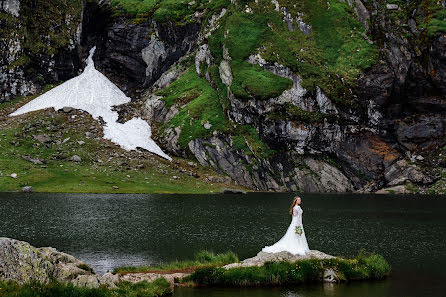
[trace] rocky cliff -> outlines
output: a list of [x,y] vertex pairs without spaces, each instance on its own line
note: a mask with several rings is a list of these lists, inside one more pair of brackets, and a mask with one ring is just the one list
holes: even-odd
[[[54,35],[31,34],[45,45],[35,52],[25,42],[35,28],[29,24],[35,21],[26,12],[30,5],[25,1],[2,1],[2,20],[10,28],[0,48],[9,51],[0,63],[3,100],[19,95],[36,92],[41,84],[36,79],[42,76],[48,81],[62,80],[79,70],[82,50],[97,44],[96,63],[101,70],[137,101],[121,113],[137,113],[150,121],[161,146],[172,155],[195,159],[202,165],[228,175],[239,184],[257,190],[325,192],[369,191],[401,185],[398,189],[443,191],[443,166],[446,162],[441,153],[445,144],[446,123],[444,119],[446,92],[446,2],[432,0],[404,1],[317,0],[296,2],[287,0],[228,1],[222,0],[181,2],[168,0],[145,2],[127,0],[69,3],[57,19],[46,22],[46,30]],[[17,62],[21,56],[27,57],[24,64]],[[48,44],[54,51],[45,56]],[[19,44],[15,49],[7,44]]]

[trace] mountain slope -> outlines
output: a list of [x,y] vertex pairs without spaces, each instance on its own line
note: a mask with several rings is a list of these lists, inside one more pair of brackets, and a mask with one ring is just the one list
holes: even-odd
[[375,191],[384,187],[396,187],[391,191],[444,191],[442,150],[444,146],[445,124],[446,64],[445,3],[427,0],[409,1],[312,0],[298,1],[228,1],[220,0],[183,2],[176,0],[114,0],[109,3],[89,1],[83,4],[82,33],[78,45],[81,57],[85,57],[85,49],[97,45],[96,66],[134,99],[134,104],[120,110],[122,118],[136,113],[151,122],[155,139],[170,154],[196,160],[202,165],[229,176],[239,184],[253,189],[283,191]]

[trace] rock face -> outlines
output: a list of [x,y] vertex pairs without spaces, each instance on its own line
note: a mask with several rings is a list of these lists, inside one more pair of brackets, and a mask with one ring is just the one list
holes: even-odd
[[6,0],[1,2],[0,7],[0,56],[0,103],[16,97],[34,94],[40,91],[43,85],[69,79],[75,75],[81,66],[79,55],[79,48],[84,0],[72,1],[58,5],[53,5],[47,1],[40,0],[36,1]]
[[[129,92],[138,97],[138,92],[153,85],[169,67],[181,58],[195,49],[197,45],[198,35],[200,31],[201,19],[197,18],[195,22],[191,22],[184,25],[177,25],[171,22],[163,23],[157,23],[149,18],[142,22],[133,23],[124,18],[111,18],[109,14],[103,12],[110,8],[106,5],[102,8],[90,7],[94,4],[87,4],[87,15],[95,14],[84,24],[85,36],[85,46],[97,46],[95,58],[95,64],[100,71],[106,74],[125,91]],[[104,18],[101,30],[98,32],[96,14]],[[92,34],[96,37],[88,41],[88,34]]]
[[[446,35],[441,31],[431,34],[425,25],[439,9],[444,9],[444,1],[428,5],[412,2],[392,4],[379,0],[348,0],[339,2],[350,7],[362,29],[348,36],[359,35],[365,44],[373,45],[379,53],[374,64],[358,73],[351,81],[344,81],[340,74],[328,75],[332,87],[346,90],[339,99],[322,81],[312,81],[313,87],[308,84],[300,66],[294,67],[264,53],[266,44],[257,44],[241,61],[236,61],[239,52],[229,48],[236,45],[229,31],[221,32],[222,22],[238,8],[236,1],[216,10],[203,6],[180,20],[168,18],[163,21],[155,19],[153,11],[136,19],[115,15],[116,9],[107,1],[78,1],[65,7],[50,7],[42,0],[38,0],[43,10],[31,13],[29,2],[16,0],[1,1],[0,34],[5,37],[0,42],[0,102],[16,96],[36,93],[43,84],[63,80],[71,76],[80,68],[80,51],[96,45],[95,65],[134,99],[141,99],[140,110],[153,125],[157,137],[163,148],[173,155],[195,159],[201,164],[227,175],[239,184],[256,190],[269,191],[341,192],[358,191],[367,192],[397,186],[401,193],[408,186],[423,188],[435,182],[438,176],[429,169],[443,163],[431,161],[428,157],[446,146]],[[167,104],[160,93],[188,72],[188,68],[195,69],[196,74],[211,87],[229,124],[223,129],[208,119],[199,122],[201,110],[193,112],[186,107],[204,93],[202,89],[179,92],[174,104]],[[273,98],[260,98],[249,93],[244,83],[240,85],[246,96],[233,91],[240,76],[247,76],[255,68],[260,77],[267,76],[264,72],[290,80],[292,86]],[[289,32],[301,32],[305,39],[319,29],[309,23],[304,13],[272,0],[270,10],[277,13]],[[187,116],[198,123],[189,132],[177,118]],[[252,127],[251,139],[236,133],[240,127]],[[186,145],[179,140],[185,134],[202,130],[204,136],[187,135]],[[38,39],[32,45],[23,38],[30,33]],[[248,6],[242,9],[249,16],[257,8]],[[43,23],[37,31],[30,23]],[[54,13],[43,14],[44,7]],[[423,160],[413,159],[415,155],[423,156]],[[47,22],[36,21],[39,16]],[[214,48],[216,38],[220,47]]]
[[66,283],[70,282],[78,286],[98,287],[102,284],[113,288],[115,284],[102,277],[95,274],[90,270],[86,264],[76,259],[72,256],[58,251],[52,247],[36,248],[25,242],[7,238],[0,238],[0,279],[14,281],[21,284],[32,282],[48,283],[54,279],[58,281]]

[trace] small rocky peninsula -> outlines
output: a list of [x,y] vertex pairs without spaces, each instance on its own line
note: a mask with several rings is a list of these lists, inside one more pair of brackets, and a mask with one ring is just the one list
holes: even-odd
[[[67,254],[50,247],[36,248],[25,242],[7,238],[0,238],[0,281],[10,281],[23,285],[31,283],[38,283],[47,284],[53,282],[72,285],[78,287],[115,289],[122,283],[138,283],[143,281],[152,282],[161,279],[168,280],[171,288],[175,285],[186,285],[237,286],[241,285],[224,280],[232,274],[244,269],[250,269],[256,273],[256,269],[268,270],[271,265],[277,265],[284,266],[283,271],[287,271],[287,266],[292,267],[290,277],[297,271],[301,273],[292,278],[282,279],[281,275],[275,275],[276,282],[254,283],[240,278],[244,286],[261,285],[277,285],[289,283],[301,283],[309,281],[332,282],[338,282],[351,280],[382,279],[390,273],[390,267],[384,259],[377,255],[372,255],[367,258],[349,260],[331,256],[319,251],[313,250],[306,256],[294,256],[286,252],[272,254],[261,252],[256,256],[242,261],[221,266],[208,264],[200,267],[192,267],[183,271],[161,270],[109,273],[102,275],[97,274],[85,263]],[[385,266],[383,271],[377,271],[378,265]],[[219,275],[219,279],[212,279],[215,275]]]

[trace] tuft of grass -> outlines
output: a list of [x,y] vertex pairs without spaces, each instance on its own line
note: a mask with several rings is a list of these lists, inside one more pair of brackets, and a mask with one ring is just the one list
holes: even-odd
[[104,287],[94,288],[77,287],[70,284],[65,284],[56,282],[52,282],[48,284],[34,283],[20,285],[14,282],[10,282],[0,281],[0,296],[5,297],[81,297],[111,297],[120,296],[137,297],[141,296],[152,297],[159,297],[171,295],[172,291],[170,287],[170,283],[163,277],[152,282],[143,281],[138,283],[133,284],[128,282],[122,282],[118,284],[116,289],[109,289]]
[[430,21],[421,25],[422,28],[427,29],[427,33],[429,37],[433,37],[435,35],[440,32],[446,33],[446,9],[441,10],[434,13],[433,18],[430,19]]
[[219,267],[207,267],[198,269],[188,277],[184,281],[193,281],[195,284],[209,286],[223,286],[236,287],[259,286],[271,286],[295,284],[318,281],[322,278],[324,270],[329,268],[337,271],[343,281],[374,279],[382,279],[390,274],[390,266],[381,255],[372,254],[367,256],[362,253],[353,259],[342,259],[338,258],[321,260],[315,259],[308,259],[295,262],[268,262],[259,267],[242,267],[227,269]]
[[83,270],[87,271],[93,274],[95,273],[94,271],[88,264],[82,263],[83,264],[79,264],[78,267],[79,268]]
[[127,273],[148,272],[155,271],[159,272],[180,271],[192,271],[199,268],[212,266],[213,267],[222,266],[227,264],[239,262],[239,260],[236,254],[232,252],[220,253],[216,254],[211,251],[204,250],[199,252],[195,255],[194,260],[184,261],[176,261],[169,263],[154,266],[128,267],[123,267],[115,268],[113,272],[116,273]]

